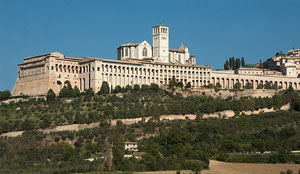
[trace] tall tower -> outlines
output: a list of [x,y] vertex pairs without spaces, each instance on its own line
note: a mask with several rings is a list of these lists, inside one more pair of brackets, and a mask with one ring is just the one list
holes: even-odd
[[169,30],[168,26],[162,25],[152,26],[153,34],[153,54],[154,58],[156,55],[159,59],[159,61],[166,62],[168,62],[169,52]]

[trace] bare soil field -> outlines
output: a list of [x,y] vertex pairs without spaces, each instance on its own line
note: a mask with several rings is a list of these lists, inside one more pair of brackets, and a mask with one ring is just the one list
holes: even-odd
[[[300,170],[300,165],[294,164],[263,164],[243,163],[229,163],[211,160],[210,163],[210,170],[205,170],[200,173],[203,174],[278,174],[282,171],[286,172],[289,169],[293,170],[293,173],[297,173],[298,174],[298,170]],[[176,174],[176,171],[158,171],[156,172],[137,172],[134,174]],[[189,171],[181,171],[181,174],[188,174],[191,172]]]

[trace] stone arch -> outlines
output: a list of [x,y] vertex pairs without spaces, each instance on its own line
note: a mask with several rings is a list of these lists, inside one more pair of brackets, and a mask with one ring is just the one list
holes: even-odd
[[229,88],[233,88],[234,86],[234,79],[229,80],[231,81],[230,84]]
[[60,72],[62,72],[62,65],[60,63],[59,68]]
[[230,82],[229,78],[226,78],[226,80],[224,88],[227,88],[228,90],[230,83]]
[[59,91],[61,90],[63,86],[61,81],[57,81],[57,83]]
[[287,89],[288,88],[288,84],[289,83],[285,82],[284,83],[283,89]]
[[69,84],[70,84],[72,83],[68,80],[67,79],[64,83],[65,86]]
[[245,80],[243,79],[241,79],[241,88],[244,88],[245,84]]
[[82,78],[83,88],[84,91],[86,88],[85,82],[85,78]]
[[71,72],[71,68],[69,64],[66,68],[68,73],[70,73]]
[[79,82],[79,88],[81,92],[82,90],[82,79],[80,77]]
[[221,84],[222,88],[225,88],[225,79],[223,78],[221,78]]

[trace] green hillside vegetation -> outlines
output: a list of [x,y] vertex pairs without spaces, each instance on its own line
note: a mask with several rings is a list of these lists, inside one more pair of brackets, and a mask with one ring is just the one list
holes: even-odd
[[[153,84],[149,86],[120,88],[112,93],[107,89],[101,90],[98,94],[94,94],[89,90],[81,94],[71,87],[65,87],[61,95],[56,98],[50,90],[47,101],[41,99],[0,105],[1,121],[1,133],[13,130],[26,130],[22,136],[11,138],[0,137],[0,173],[82,173],[94,171],[140,171],[179,170],[188,169],[197,172],[209,168],[209,159],[233,162],[288,163],[300,163],[300,154],[293,154],[289,151],[300,149],[300,104],[299,93],[291,88],[278,94],[271,98],[258,98],[224,99],[202,96],[184,97],[177,93],[163,90]],[[202,113],[209,113],[231,109],[235,111],[252,110],[268,107],[278,108],[287,103],[291,103],[292,110],[247,116],[243,115],[227,119],[218,118],[201,119]],[[43,134],[34,129],[51,127],[56,125],[78,123],[90,123],[90,122],[100,121],[99,127],[74,132],[66,131],[47,134]],[[124,154],[132,154],[124,150],[124,141],[134,141],[138,142],[139,151],[145,152],[141,159],[132,158],[126,159],[122,158]],[[198,114],[196,120],[166,121],[157,122],[159,115],[166,114],[188,114],[190,113]],[[141,122],[127,126],[118,120],[116,127],[109,124],[112,118],[131,118],[153,116],[148,122]],[[92,162],[86,161],[90,158],[96,159]],[[111,154],[113,154],[113,158],[110,162]],[[65,99],[73,99],[69,102]]]
[[[110,127],[108,123],[101,123],[98,128],[88,129],[76,132],[71,132],[67,131],[54,133],[46,135],[33,131],[28,131],[20,137],[12,138],[0,138],[0,164],[2,167],[0,173],[10,168],[14,168],[20,170],[42,170],[47,173],[62,173],[95,171],[105,171],[110,168],[103,158],[107,153],[107,141],[115,145],[124,143],[124,141],[137,141],[137,138],[153,135],[153,137],[141,139],[138,144],[140,151],[146,152],[141,161],[130,157],[129,159],[117,158],[112,161],[111,170],[133,171],[158,170],[176,170],[189,169],[189,160],[196,160],[204,162],[203,168],[207,168],[209,164],[208,158],[231,162],[292,163],[300,164],[300,156],[291,154],[290,150],[298,150],[300,147],[299,136],[300,138],[300,113],[295,111],[281,111],[283,112],[269,113],[238,118],[224,119],[202,119],[181,121],[163,122],[156,122],[152,120],[146,123],[142,122],[133,125],[127,126],[119,122],[117,126]],[[114,155],[121,154],[131,154],[123,149],[112,148]],[[245,153],[264,152],[271,151],[274,153],[266,154],[247,154]],[[88,158],[96,158],[94,162],[84,161]]]
[[[230,109],[235,111],[252,110],[256,110],[262,108],[279,108],[283,105],[293,100],[293,96],[298,96],[298,93],[294,91],[288,92],[282,92],[270,98],[242,98],[238,100],[230,98],[226,99],[216,98],[204,96],[197,96],[183,97],[180,93],[176,93],[160,89],[157,85],[153,84],[149,86],[144,85],[140,88],[136,84],[133,88],[129,86],[125,88],[117,88],[111,93],[102,90],[97,94],[93,94],[92,89],[80,94],[78,88],[64,87],[59,96],[57,98],[51,89],[48,93],[47,100],[41,99],[31,99],[28,101],[0,105],[0,133],[18,130],[33,130],[41,128],[46,128],[65,124],[84,123],[90,123],[109,119],[124,118],[134,118],[152,116],[157,118],[161,115],[174,114],[194,114],[211,113]],[[66,102],[66,99],[71,99],[71,102]]]
[[12,96],[11,95],[10,91],[6,90],[4,91],[0,91],[0,101],[8,99]]

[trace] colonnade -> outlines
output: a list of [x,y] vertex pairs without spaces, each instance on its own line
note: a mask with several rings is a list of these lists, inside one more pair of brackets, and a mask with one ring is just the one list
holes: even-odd
[[259,86],[263,86],[266,84],[274,85],[278,87],[283,89],[287,89],[290,85],[291,86],[295,89],[299,89],[300,87],[300,79],[287,77],[283,76],[265,76],[245,75],[237,75],[231,74],[233,75],[224,74],[212,73],[211,81],[213,85],[217,85],[219,83],[223,89],[232,89],[236,83],[240,83],[241,87],[241,88],[245,88],[246,84],[248,83],[252,85],[254,90],[255,89],[259,88]]

